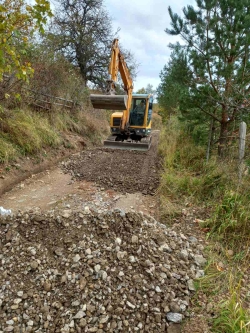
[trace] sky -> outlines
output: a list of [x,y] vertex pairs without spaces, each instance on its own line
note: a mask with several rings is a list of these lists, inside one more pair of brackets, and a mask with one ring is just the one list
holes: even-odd
[[105,7],[110,14],[113,20],[113,26],[115,30],[120,28],[119,36],[119,40],[122,45],[133,53],[136,60],[140,65],[138,71],[137,77],[134,83],[134,91],[135,91],[152,83],[154,90],[159,85],[160,81],[159,75],[164,66],[168,61],[171,50],[168,47],[169,43],[173,43],[177,41],[179,37],[171,36],[165,33],[164,30],[170,27],[170,20],[168,12],[169,4],[175,13],[182,14],[182,8],[189,4],[193,5],[195,0],[177,0],[173,1],[163,0],[134,0],[130,1],[112,0],[104,0]]

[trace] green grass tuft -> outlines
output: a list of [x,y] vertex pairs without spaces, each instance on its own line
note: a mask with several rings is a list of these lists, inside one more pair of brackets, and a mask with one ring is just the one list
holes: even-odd
[[223,301],[219,304],[219,309],[220,311],[218,317],[214,320],[213,325],[213,333],[250,333],[250,315],[247,311],[242,305],[239,295],[239,291],[236,287],[232,290],[229,300]]
[[13,144],[9,142],[9,141],[6,137],[2,136],[0,136],[0,163],[7,163],[10,161],[14,160],[17,156],[17,151]]

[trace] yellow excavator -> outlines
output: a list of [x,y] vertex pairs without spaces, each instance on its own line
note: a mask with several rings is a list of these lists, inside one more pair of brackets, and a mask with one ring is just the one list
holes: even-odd
[[[128,149],[145,151],[149,149],[151,144],[151,121],[153,109],[153,96],[150,94],[133,94],[133,82],[129,70],[118,45],[118,39],[114,39],[111,51],[111,59],[109,68],[110,80],[107,81],[107,90],[106,95],[94,94],[90,95],[91,102],[94,108],[98,109],[117,110],[111,116],[110,125],[111,135],[108,139],[104,141],[104,147],[119,149]],[[116,85],[119,71],[124,85],[125,95],[116,95],[115,92],[115,83]]]

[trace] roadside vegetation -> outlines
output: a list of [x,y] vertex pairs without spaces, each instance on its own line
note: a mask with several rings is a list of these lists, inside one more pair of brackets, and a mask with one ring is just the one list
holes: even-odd
[[55,149],[60,147],[64,147],[69,149],[78,148],[76,144],[77,140],[70,140],[71,135],[76,137],[83,137],[86,144],[101,144],[103,138],[108,132],[108,127],[105,117],[100,115],[100,119],[96,118],[87,109],[84,112],[76,110],[73,114],[66,111],[62,112],[54,109],[51,114],[42,114],[25,107],[21,107],[13,110],[3,110],[1,117],[0,150],[0,163],[7,164],[21,157],[39,154],[42,152],[46,153],[51,149]]
[[55,57],[53,53],[42,46],[33,44],[27,50],[27,57],[32,61],[34,72],[28,83],[26,80],[17,80],[10,75],[6,75],[3,79],[1,85],[3,91],[9,89],[8,97],[3,97],[0,106],[0,163],[7,164],[21,157],[43,153],[44,157],[51,149],[65,148],[66,149],[76,148],[78,142],[84,137],[85,144],[100,144],[103,138],[108,132],[108,127],[107,116],[105,112],[97,111],[94,114],[89,101],[89,95],[90,91],[85,87],[84,82],[78,69],[71,65],[66,59],[59,55]]
[[197,0],[195,6],[186,6],[181,13],[175,13],[169,6],[170,26],[165,30],[168,35],[178,35],[183,41],[170,45],[172,52],[169,60],[160,74],[161,82],[157,90],[160,112],[164,123],[159,150],[162,157],[163,171],[160,190],[161,202],[161,212],[163,217],[174,216],[184,209],[195,207],[204,214],[198,217],[197,223],[211,245],[207,248],[209,260],[206,271],[206,275],[197,282],[198,289],[209,297],[216,306],[214,319],[211,324],[211,332],[229,333],[250,332],[250,281],[249,277],[250,215],[249,135],[242,137],[242,128],[249,127],[249,90],[250,78],[249,73],[250,65],[249,50],[250,40],[248,32],[250,28],[249,11],[249,0],[239,1],[215,1]]
[[[220,299],[211,331],[223,333],[250,333],[250,274],[249,270],[250,228],[250,211],[249,138],[245,137],[246,151],[239,176],[238,144],[239,126],[244,122],[249,126],[250,60],[249,48],[250,44],[250,30],[249,0],[234,1],[230,0],[216,1],[196,0],[197,9],[187,5],[180,16],[169,9],[171,24],[165,31],[170,35],[180,35],[182,42],[170,46],[172,51],[169,62],[165,65],[160,75],[161,82],[157,90],[158,101],[153,118],[153,129],[161,129],[161,142],[159,148],[163,170],[160,189],[161,209],[162,217],[177,216],[183,207],[198,207],[207,212],[209,217],[200,218],[198,223],[212,244],[207,250],[210,258],[206,270],[206,276],[197,281],[197,287],[215,302]],[[113,30],[111,18],[103,5],[103,1],[75,1],[61,0],[53,14],[48,0],[36,0],[33,5],[24,0],[3,0],[0,6],[1,35],[0,46],[0,163],[5,166],[19,157],[46,152],[59,147],[72,148],[73,144],[68,137],[78,135],[97,145],[108,132],[108,113],[93,112],[88,97],[91,89],[103,91],[108,78],[109,50],[113,38],[119,34]],[[135,78],[137,65],[131,53],[122,48],[131,73]],[[150,84],[138,92],[154,92]]]
[[197,219],[202,234],[204,232],[211,245],[206,249],[209,259],[205,276],[197,281],[197,289],[206,294],[214,304],[218,304],[215,310],[216,314],[211,332],[237,332],[246,333],[250,331],[250,315],[249,311],[250,297],[249,291],[250,227],[249,223],[250,217],[250,203],[249,196],[250,176],[247,172],[240,183],[238,177],[238,163],[235,159],[219,161],[215,152],[207,163],[206,158],[206,147],[197,144],[188,131],[187,126],[173,115],[163,126],[159,148],[163,170],[159,192],[161,203],[161,219],[170,223],[172,218],[180,215],[183,209],[194,208],[201,212],[207,212]]

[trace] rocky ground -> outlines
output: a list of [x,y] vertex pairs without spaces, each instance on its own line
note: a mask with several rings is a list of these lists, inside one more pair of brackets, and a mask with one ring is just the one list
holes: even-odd
[[172,332],[171,327],[180,323],[189,313],[188,308],[194,287],[193,279],[204,274],[202,269],[206,261],[202,254],[203,246],[196,237],[187,237],[159,223],[153,218],[140,213],[133,212],[125,213],[121,210],[100,214],[90,211],[87,206],[84,210],[74,211],[67,209],[60,211],[52,211],[45,214],[31,212],[17,215],[11,218],[1,220],[0,229],[1,248],[0,303],[1,307],[0,320],[0,329],[5,332],[158,332]]
[[145,195],[154,195],[159,185],[159,160],[157,155],[157,151],[159,132],[154,130],[152,144],[150,150],[146,152],[108,149],[101,148],[87,151],[85,151],[67,161],[62,163],[62,166],[64,170],[72,175],[74,179],[81,180],[83,179],[98,184],[106,189],[110,189],[124,193],[132,193],[139,192]]
[[[190,307],[194,293],[194,279],[204,274],[203,268],[206,261],[204,253],[204,239],[198,231],[195,219],[196,211],[184,211],[181,217],[172,221],[172,227],[158,222],[157,197],[156,192],[159,182],[159,163],[157,155],[158,132],[154,132],[153,144],[149,152],[118,151],[103,149],[89,149],[73,156],[60,164],[61,169],[52,170],[26,180],[1,197],[1,205],[12,210],[15,215],[0,219],[0,332],[133,332],[204,333],[209,331],[206,325],[201,323],[202,319],[197,318]],[[189,326],[182,327],[185,318],[188,319]]]

